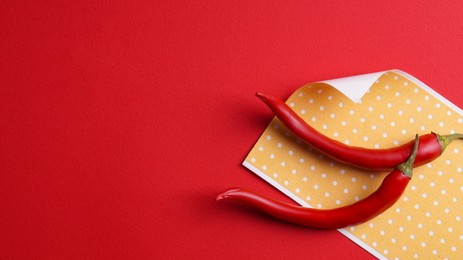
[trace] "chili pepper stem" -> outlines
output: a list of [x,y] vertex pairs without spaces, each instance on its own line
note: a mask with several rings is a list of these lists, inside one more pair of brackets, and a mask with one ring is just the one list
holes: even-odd
[[411,154],[407,161],[397,166],[397,170],[398,168],[403,174],[407,176],[411,179],[412,177],[413,169],[413,165],[418,151],[419,137],[416,133],[414,146]]
[[451,142],[457,139],[463,140],[463,134],[457,134],[459,133],[454,134],[444,135],[440,135],[433,132],[433,134],[435,134],[442,148],[441,154]]

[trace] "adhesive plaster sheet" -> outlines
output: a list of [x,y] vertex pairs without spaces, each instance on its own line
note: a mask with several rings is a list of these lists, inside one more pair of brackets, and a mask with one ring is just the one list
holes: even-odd
[[[435,132],[440,134],[463,133],[463,111],[414,77],[398,69],[370,74],[308,84],[295,91],[286,102],[300,116],[313,127],[327,136],[353,146],[360,146],[378,149],[399,146],[413,139],[416,134],[425,134]],[[378,258],[384,259],[457,259],[463,255],[463,159],[463,141],[457,140],[448,146],[445,152],[437,159],[427,164],[414,169],[413,177],[402,197],[394,206],[381,215],[366,223],[338,230],[343,234]],[[339,207],[360,200],[376,190],[388,172],[372,172],[361,170],[338,162],[319,153],[293,136],[277,118],[273,118],[244,161],[243,165],[301,205],[306,207],[325,208]]]

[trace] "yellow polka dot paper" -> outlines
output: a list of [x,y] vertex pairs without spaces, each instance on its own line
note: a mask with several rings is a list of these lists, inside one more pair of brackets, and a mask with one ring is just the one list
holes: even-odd
[[[455,133],[463,133],[463,111],[418,80],[402,71],[392,70],[375,75],[376,80],[371,83],[357,103],[333,87],[324,82],[308,84],[300,88],[287,100],[287,104],[307,122],[316,129],[327,136],[349,145],[373,148],[387,148],[401,145],[413,139],[416,134],[424,134],[435,132],[443,135]],[[463,158],[463,141],[457,140],[450,144],[442,155],[432,162],[414,169],[413,177],[401,198],[394,206],[379,216],[364,224],[339,230],[342,233],[380,259],[459,259],[463,254]],[[317,152],[294,136],[277,118],[274,117],[242,164],[303,206],[319,208],[333,208],[352,203],[366,197],[378,187],[388,172],[371,172],[362,170],[340,163]],[[357,86],[350,85],[351,90]]]

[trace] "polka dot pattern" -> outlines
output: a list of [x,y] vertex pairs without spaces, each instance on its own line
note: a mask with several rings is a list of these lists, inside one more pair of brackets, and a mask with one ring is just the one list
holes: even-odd
[[[367,147],[376,149],[398,146],[412,140],[415,134],[426,134],[432,131],[440,134],[463,133],[463,115],[456,111],[409,79],[397,73],[390,71],[384,74],[377,80],[357,105],[333,88],[323,83],[314,83],[301,87],[286,101],[294,111],[312,126],[325,135],[349,145]],[[456,259],[463,253],[463,160],[461,160],[462,142],[456,141],[448,146],[444,154],[434,161],[415,169],[413,178],[399,202],[386,212],[367,223],[345,229],[385,258],[396,259],[427,259],[431,258]],[[364,198],[377,189],[387,172],[376,173],[363,171],[338,162],[319,153],[293,136],[279,120],[274,118],[246,159],[248,163],[285,189],[291,196],[299,198],[315,208],[333,208],[352,203]]]

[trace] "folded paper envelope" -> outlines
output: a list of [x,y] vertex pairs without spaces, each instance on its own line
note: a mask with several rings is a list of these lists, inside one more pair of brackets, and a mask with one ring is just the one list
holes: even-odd
[[[294,92],[286,102],[296,113],[317,130],[329,137],[353,146],[376,148],[387,148],[401,145],[412,140],[415,134],[426,134],[432,132],[442,134],[463,133],[463,111],[415,78],[402,71],[392,70],[333,80],[323,81],[305,85]],[[455,259],[463,254],[463,183],[463,141],[455,141],[449,145],[443,155],[432,162],[414,169],[414,175],[407,189],[397,204],[378,217],[362,225],[338,230],[377,257],[383,259],[433,259]],[[301,205],[306,207],[327,208],[340,207],[366,197],[378,187],[387,172],[368,172],[338,162],[319,153],[294,136],[274,117],[242,164]]]

